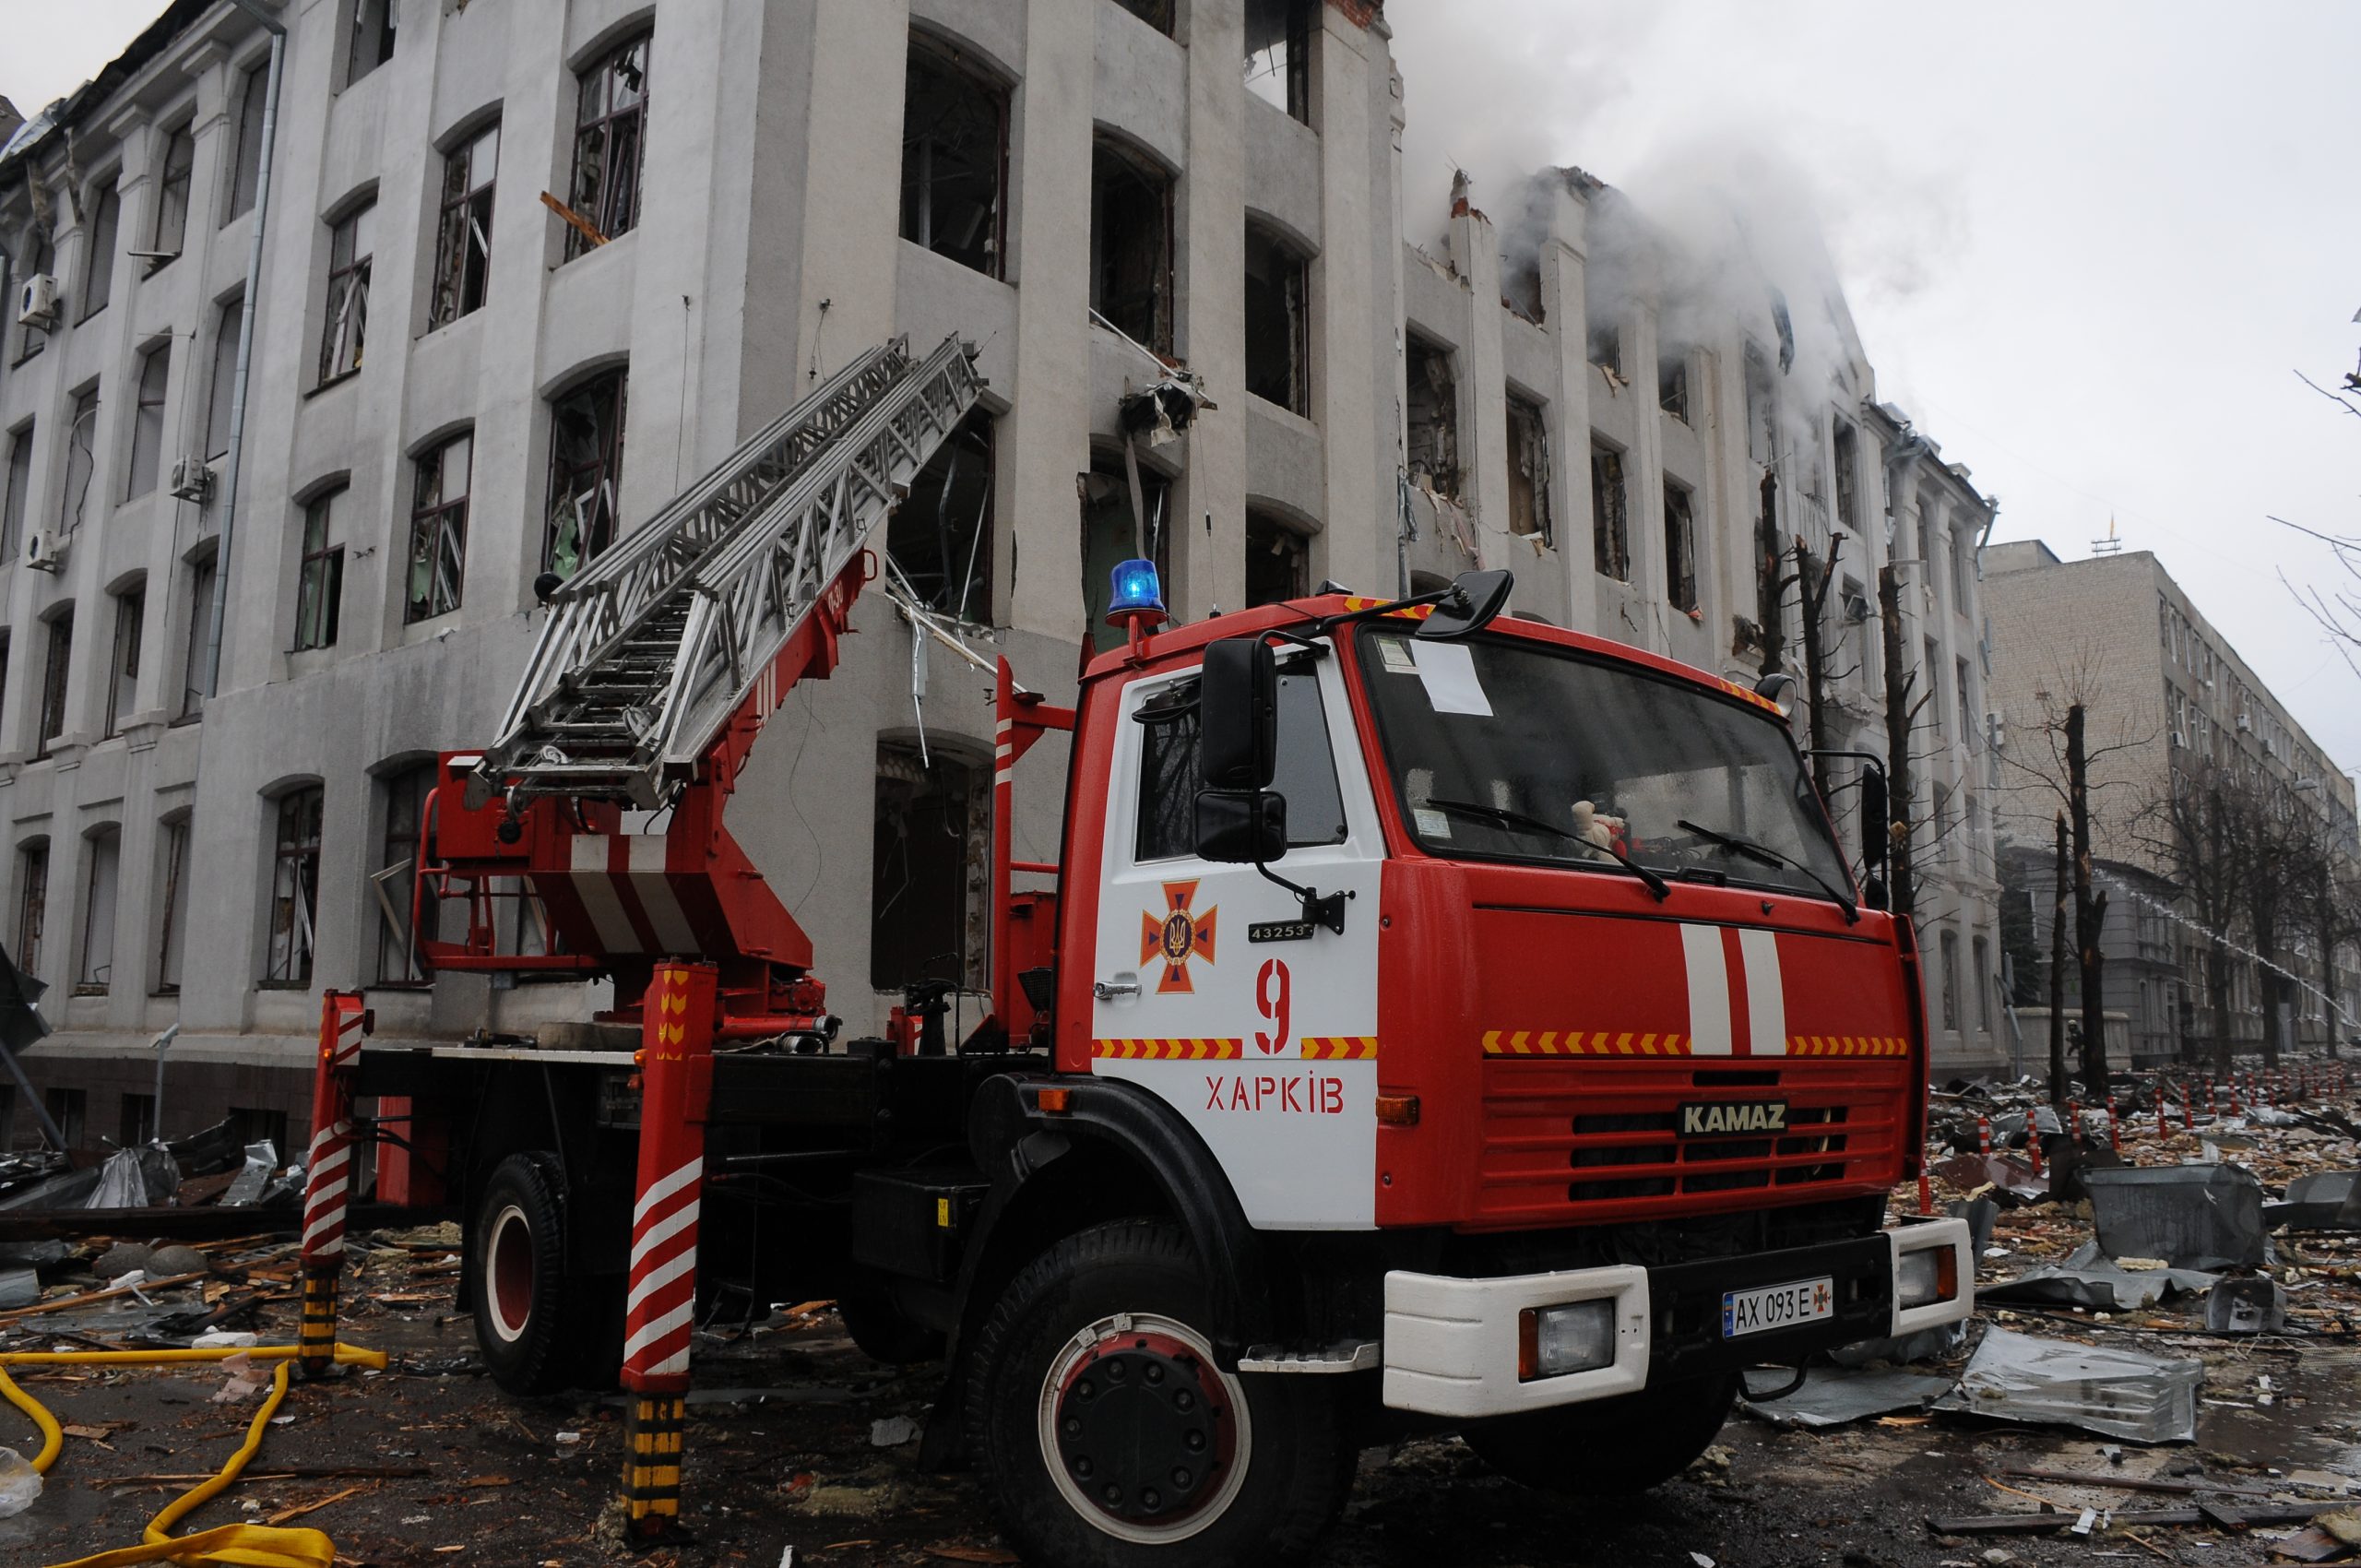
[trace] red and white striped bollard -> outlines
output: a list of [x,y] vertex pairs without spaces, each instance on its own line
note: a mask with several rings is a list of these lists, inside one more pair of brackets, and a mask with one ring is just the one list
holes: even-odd
[[361,992],[330,990],[323,995],[301,1247],[302,1303],[298,1336],[298,1361],[306,1378],[322,1376],[333,1366],[341,1268],[343,1265],[351,1176],[353,1084],[361,1046],[371,1023]]

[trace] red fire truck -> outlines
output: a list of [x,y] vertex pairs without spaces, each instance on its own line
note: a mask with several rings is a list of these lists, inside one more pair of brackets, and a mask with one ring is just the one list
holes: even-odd
[[[682,1488],[681,1414],[695,1327],[785,1301],[832,1296],[859,1345],[887,1361],[946,1361],[923,1457],[978,1466],[1026,1560],[1063,1565],[1279,1561],[1306,1550],[1344,1501],[1358,1448],[1404,1430],[1454,1430],[1511,1477],[1571,1491],[1643,1489],[1684,1468],[1725,1420],[1743,1371],[1964,1317],[1973,1277],[1963,1223],[1886,1224],[1886,1194],[1920,1163],[1927,1035],[1911,926],[1878,908],[1876,831],[1857,883],[1776,702],[1646,652],[1506,614],[1505,572],[1387,603],[1338,593],[1169,625],[1147,560],[1117,568],[1111,603],[1127,642],[1090,661],[1071,710],[1032,695],[998,664],[991,1016],[948,1041],[939,995],[914,997],[884,1039],[846,1038],[794,921],[722,819],[753,739],[794,682],[826,675],[873,562],[865,541],[978,393],[969,356],[954,341],[920,362],[897,342],[848,367],[646,527],[549,595],[548,622],[496,743],[447,756],[420,837],[418,894],[433,968],[604,978],[614,1007],[562,1037],[372,1043],[361,996],[327,998],[307,1224],[309,1339],[326,1342],[353,1140],[377,1139],[380,1195],[454,1205],[467,1217],[464,1284],[485,1362],[512,1391],[620,1380],[632,1396],[626,1497],[636,1529],[667,1527]],[[1036,741],[1070,733],[1062,850],[1054,864],[1011,858],[1014,775]]]

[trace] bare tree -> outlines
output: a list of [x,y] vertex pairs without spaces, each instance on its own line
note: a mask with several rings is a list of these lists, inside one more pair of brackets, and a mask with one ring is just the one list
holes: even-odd
[[2233,971],[2229,935],[2246,912],[2250,868],[2244,852],[2248,807],[2243,786],[2225,768],[2210,761],[2175,773],[2163,797],[2151,801],[2140,820],[2139,834],[2156,857],[2205,936],[2201,962],[2213,1057],[2218,1067],[2227,1071],[2235,1051],[2228,1013]]

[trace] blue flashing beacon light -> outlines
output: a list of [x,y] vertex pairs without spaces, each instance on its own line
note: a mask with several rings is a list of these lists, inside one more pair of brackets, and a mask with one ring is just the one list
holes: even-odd
[[1162,600],[1157,567],[1153,560],[1135,558],[1121,562],[1112,569],[1110,599],[1107,619],[1109,624],[1121,624],[1135,615],[1150,625],[1160,624],[1169,615]]

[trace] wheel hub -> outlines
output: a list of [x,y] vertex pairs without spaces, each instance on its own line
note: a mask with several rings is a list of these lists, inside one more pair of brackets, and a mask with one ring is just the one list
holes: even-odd
[[1075,1361],[1066,1373],[1053,1409],[1058,1455],[1074,1490],[1109,1518],[1136,1525],[1170,1526],[1185,1520],[1216,1495],[1234,1446],[1234,1415],[1228,1396],[1195,1348],[1169,1334],[1138,1330],[1110,1336]]

